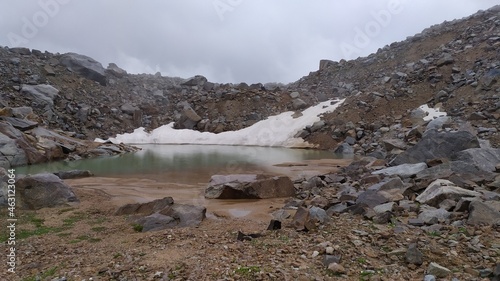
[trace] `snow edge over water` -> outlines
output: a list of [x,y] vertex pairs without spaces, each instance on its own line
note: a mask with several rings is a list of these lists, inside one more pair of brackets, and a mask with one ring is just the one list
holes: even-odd
[[[325,113],[332,112],[340,106],[346,99],[341,100],[325,101],[301,111],[301,116],[294,118],[294,112],[290,111],[269,117],[250,126],[236,131],[228,131],[217,134],[208,132],[202,132],[186,129],[173,129],[173,122],[157,128],[150,132],[146,132],[143,127],[137,128],[131,133],[119,134],[115,137],[108,140],[114,143],[139,144],[192,144],[215,145],[233,145],[256,146],[288,147],[293,148],[311,148],[315,145],[306,142],[301,138],[294,137],[298,132],[306,127],[311,125],[320,120],[320,115]],[[96,139],[95,142],[105,142],[101,139]]]

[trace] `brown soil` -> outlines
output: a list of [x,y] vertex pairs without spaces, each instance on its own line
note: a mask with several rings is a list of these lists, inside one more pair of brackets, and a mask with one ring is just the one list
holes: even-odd
[[[477,235],[486,249],[493,249],[495,244],[500,247],[500,234],[489,228],[448,228],[439,235],[425,234],[422,229],[403,226],[408,217],[398,218],[403,222],[387,225],[377,225],[349,213],[332,217],[330,222],[311,232],[300,232],[288,226],[291,222],[286,220],[284,230],[266,231],[272,212],[282,207],[287,199],[255,200],[206,200],[201,196],[202,186],[177,186],[152,180],[136,179],[87,178],[69,181],[82,203],[76,206],[46,209],[35,211],[18,211],[17,275],[7,274],[5,270],[0,271],[0,280],[31,280],[38,275],[42,281],[64,276],[69,280],[422,280],[425,269],[430,262],[436,262],[453,270],[453,275],[463,280],[473,280],[478,268],[491,268],[499,253],[485,250],[478,253],[468,248],[466,241]],[[126,216],[113,216],[115,209],[125,203],[151,200],[171,195],[177,202],[203,205],[207,207],[207,218],[198,227],[173,229],[146,233],[136,232]],[[285,163],[277,166],[274,171],[300,177],[317,173],[334,172],[338,166],[349,164],[347,160],[323,160],[306,163]],[[407,265],[404,260],[404,252],[411,241],[418,241],[425,258],[422,266]],[[340,255],[344,273],[338,273],[327,269],[323,263],[326,247],[330,247],[334,255]],[[264,236],[248,241],[240,241],[236,239],[238,231],[248,234],[260,233]],[[47,233],[23,238],[19,236],[35,229],[45,229]],[[448,244],[451,239],[462,241],[451,249]],[[491,258],[482,259],[486,255]]]

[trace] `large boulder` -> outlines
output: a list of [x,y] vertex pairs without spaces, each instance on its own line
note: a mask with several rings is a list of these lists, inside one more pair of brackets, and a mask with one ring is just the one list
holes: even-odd
[[463,197],[479,197],[481,194],[477,192],[461,188],[457,186],[450,181],[441,179],[438,179],[431,183],[415,200],[421,203],[437,207],[442,201],[447,199],[457,201]]
[[88,79],[98,82],[102,85],[105,86],[107,83],[105,74],[105,70],[102,64],[91,58],[90,57],[74,53],[67,53],[62,55],[60,59],[60,63],[65,66],[70,70]]
[[274,198],[295,196],[295,188],[289,177],[283,176],[273,176],[250,174],[235,174],[231,175],[213,175],[205,191],[205,197],[212,199],[257,199]]
[[47,207],[53,207],[71,204],[79,201],[71,187],[64,183],[60,178],[53,174],[47,173],[39,174],[19,178],[16,183],[16,189],[19,195],[19,207],[25,209],[35,210]]
[[21,86],[21,94],[29,96],[31,99],[41,105],[47,105],[52,106],[54,105],[54,101],[59,95],[59,90],[50,85],[45,84],[33,85],[27,85],[25,84]]
[[187,86],[202,86],[206,83],[208,82],[207,78],[201,75],[197,75],[193,77],[186,80],[182,85]]
[[175,204],[172,197],[166,197],[164,198],[145,203],[128,204],[121,207],[115,212],[115,215],[132,215],[133,222],[142,226],[142,232],[159,230],[176,227],[190,227],[199,225],[205,217],[206,213],[206,208],[201,206],[196,206],[184,204]]
[[425,133],[420,141],[415,145],[397,156],[390,164],[393,166],[409,163],[413,164],[416,163],[425,162],[428,160],[439,158],[450,158],[455,156],[459,152],[467,149],[480,147],[478,139],[468,131],[446,132],[439,132],[435,130],[430,130]]
[[467,223],[473,225],[481,225],[479,224],[488,225],[495,225],[500,226],[500,202],[498,201],[480,202],[482,201],[471,201],[469,208],[469,215]]
[[489,172],[495,172],[495,166],[500,163],[500,149],[490,148],[470,148],[472,149],[467,149],[459,152],[455,155],[454,160],[464,161],[465,162],[470,163],[477,167],[478,169]]
[[130,215],[135,214],[150,215],[156,212],[158,212],[165,208],[174,204],[174,201],[172,197],[164,197],[166,198],[159,199],[145,203],[141,203],[127,204],[119,208],[115,213],[115,215]]
[[175,128],[180,129],[194,129],[194,127],[203,119],[189,106],[185,106],[179,119],[175,124]]

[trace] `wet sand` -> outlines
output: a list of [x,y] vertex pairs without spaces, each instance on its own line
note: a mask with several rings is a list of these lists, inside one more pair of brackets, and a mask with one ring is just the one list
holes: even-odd
[[[117,208],[127,203],[142,203],[170,196],[177,203],[203,206],[207,207],[207,218],[243,218],[260,221],[268,221],[271,217],[270,213],[282,207],[288,198],[283,198],[252,200],[228,200],[204,199],[204,190],[212,174],[199,171],[195,172],[168,174],[169,173],[147,175],[143,174],[114,177],[93,177],[69,180],[65,180],[72,188],[103,192],[110,198],[109,202]],[[284,163],[270,167],[255,168],[233,171],[240,173],[266,173],[287,175],[293,180],[323,174],[337,172],[338,168],[349,164],[352,160],[346,159],[324,159],[322,160],[308,160],[296,163]]]

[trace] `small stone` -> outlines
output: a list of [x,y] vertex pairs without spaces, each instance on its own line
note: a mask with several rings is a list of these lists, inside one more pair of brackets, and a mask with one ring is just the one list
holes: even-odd
[[405,256],[406,260],[406,262],[410,264],[421,265],[423,262],[423,255],[421,251],[417,248],[417,244],[415,243],[413,243],[409,245],[409,246]]
[[408,224],[411,225],[415,226],[419,226],[419,227],[424,225],[424,221],[420,219],[416,218],[412,218],[408,220]]
[[436,281],[436,277],[433,275],[425,275],[424,280],[425,281]]
[[319,252],[317,251],[313,251],[313,252],[311,256],[313,258],[317,257],[319,254]]
[[427,273],[435,276],[438,278],[444,278],[448,276],[451,272],[449,269],[442,266],[434,262],[431,262],[428,267],[427,269]]
[[341,255],[330,255],[328,254],[324,256],[323,263],[327,268],[329,264],[336,263],[338,264],[340,263],[342,258]]
[[346,272],[344,267],[343,266],[335,262],[328,265],[328,270],[329,270],[334,274],[344,274]]
[[334,248],[332,247],[326,247],[325,251],[327,255],[332,255],[334,252]]

